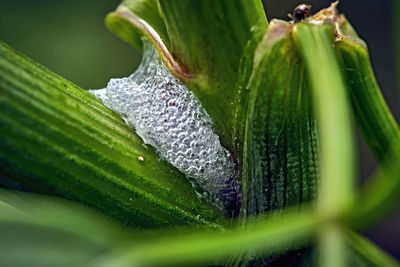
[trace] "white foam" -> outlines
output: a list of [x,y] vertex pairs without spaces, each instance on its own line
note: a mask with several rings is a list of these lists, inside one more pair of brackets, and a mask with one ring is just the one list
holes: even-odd
[[106,106],[120,114],[127,124],[135,129],[137,134],[142,138],[145,143],[154,147],[162,157],[182,172],[193,182],[208,194],[214,201],[221,197],[221,192],[232,192],[232,183],[235,172],[235,164],[229,151],[222,147],[218,136],[213,129],[212,121],[194,94],[165,68],[152,44],[145,42],[143,59],[137,70],[129,78],[111,79],[105,89],[91,90],[94,95],[103,101]]

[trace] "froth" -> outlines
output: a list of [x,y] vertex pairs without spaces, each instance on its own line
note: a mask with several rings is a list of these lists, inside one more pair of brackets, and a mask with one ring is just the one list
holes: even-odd
[[182,172],[200,189],[220,205],[226,205],[225,201],[232,201],[236,192],[234,183],[235,165],[229,151],[222,147],[219,138],[214,132],[212,122],[210,118],[195,95],[190,91],[164,67],[155,48],[149,43],[145,41],[143,59],[137,70],[130,77],[118,79],[111,79],[105,89],[91,90],[94,95],[103,101],[106,106],[120,114],[127,124],[135,129],[137,134],[142,138],[145,143],[154,147],[162,157]]

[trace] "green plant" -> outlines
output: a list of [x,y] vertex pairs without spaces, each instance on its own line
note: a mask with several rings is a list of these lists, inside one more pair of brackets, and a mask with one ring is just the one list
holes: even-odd
[[[110,30],[138,48],[142,48],[142,37],[153,43],[167,69],[195,93],[210,116],[223,145],[234,154],[238,170],[238,178],[242,185],[240,215],[236,218],[226,218],[222,212],[206,201],[198,198],[191,185],[178,170],[160,159],[154,149],[142,146],[142,141],[120,118],[89,93],[47,70],[4,44],[0,44],[0,130],[1,183],[8,188],[61,196],[95,208],[107,216],[93,214],[85,208],[78,208],[57,200],[30,196],[1,191],[0,240],[0,262],[6,265],[39,265],[150,266],[186,264],[224,264],[228,265],[263,264],[266,259],[282,265],[285,259],[278,256],[316,243],[319,266],[365,265],[370,266],[399,266],[396,261],[355,232],[379,220],[398,202],[400,189],[399,168],[396,164],[400,156],[400,131],[385,103],[374,77],[365,45],[344,17],[337,15],[335,5],[302,22],[292,24],[274,19],[268,24],[260,2],[255,0],[187,1],[126,0],[105,19]],[[355,188],[355,178],[351,112],[382,169],[359,189]],[[63,246],[60,255],[53,254],[49,241]],[[299,261],[311,263],[310,258],[293,256]],[[14,253],[23,250],[23,259]],[[325,23],[315,23],[323,18]]]

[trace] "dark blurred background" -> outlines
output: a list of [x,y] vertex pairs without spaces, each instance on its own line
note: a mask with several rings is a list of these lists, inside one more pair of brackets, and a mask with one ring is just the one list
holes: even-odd
[[[109,32],[104,25],[104,17],[117,6],[120,0],[56,0],[0,0],[0,39],[62,76],[84,88],[102,88],[106,86],[108,80],[113,77],[122,77],[131,74],[139,63],[141,54]],[[368,44],[372,62],[376,72],[377,79],[392,111],[399,122],[400,116],[399,98],[396,83],[394,37],[395,30],[394,25],[395,13],[394,2],[399,0],[343,0],[339,6],[340,11],[344,13],[361,36]],[[393,255],[400,259],[400,208],[383,222],[366,232],[368,236]],[[274,18],[287,19],[287,13],[291,12],[301,1],[297,0],[263,0],[269,21]],[[365,179],[372,173],[376,166],[375,162],[362,139],[358,137],[360,153],[359,157],[361,178]],[[305,1],[312,4],[314,12],[329,5],[331,1],[325,0]]]
[[121,0],[5,0],[0,0],[0,39],[62,76],[84,88],[103,88],[111,77],[119,77],[131,74],[140,61],[141,56],[139,52],[120,40],[108,31],[104,25],[104,19],[107,13],[114,10]]

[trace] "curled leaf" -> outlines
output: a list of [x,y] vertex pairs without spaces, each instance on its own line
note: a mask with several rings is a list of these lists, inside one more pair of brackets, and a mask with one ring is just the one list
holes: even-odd
[[140,36],[147,37],[155,45],[165,66],[194,92],[213,120],[216,129],[224,145],[233,152],[239,162],[241,160],[241,152],[243,141],[244,114],[246,109],[248,94],[243,90],[246,85],[252,68],[252,62],[255,48],[267,28],[267,22],[261,2],[253,0],[227,1],[195,1],[150,1],[125,0],[116,10],[108,16],[106,22],[111,31],[138,47]]

